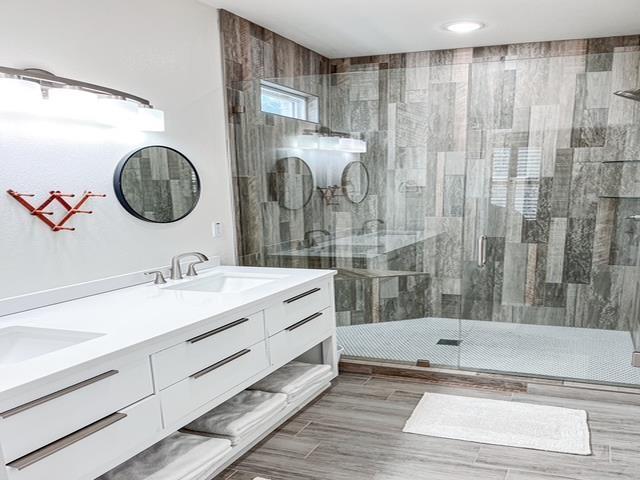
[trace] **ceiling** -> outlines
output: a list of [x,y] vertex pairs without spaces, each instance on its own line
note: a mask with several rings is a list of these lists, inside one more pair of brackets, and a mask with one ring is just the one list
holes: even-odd
[[[272,30],[328,57],[332,58],[513,43],[635,34],[640,34],[640,0],[200,0],[217,8],[223,8]],[[468,34],[457,34],[442,30],[441,25],[455,20],[476,20],[486,24],[487,28]]]

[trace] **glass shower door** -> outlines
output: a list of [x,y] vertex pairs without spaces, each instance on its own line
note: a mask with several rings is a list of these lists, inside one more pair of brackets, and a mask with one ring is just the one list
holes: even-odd
[[601,383],[640,385],[640,373],[629,365],[633,334],[638,341],[639,223],[636,216],[640,210],[640,171],[636,147],[640,134],[637,124],[639,103],[613,96],[614,90],[629,88],[626,69],[638,71],[639,53],[619,51],[612,54],[550,57],[473,64],[470,71],[469,116],[466,168],[460,367],[464,369],[502,372]]

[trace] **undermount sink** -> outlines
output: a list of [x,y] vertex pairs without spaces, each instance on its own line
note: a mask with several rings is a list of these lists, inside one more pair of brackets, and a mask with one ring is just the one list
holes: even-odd
[[220,273],[182,283],[168,286],[163,288],[170,290],[193,291],[216,293],[237,293],[265,285],[286,277],[286,275],[260,274],[230,273]]
[[53,352],[102,336],[103,334],[87,332],[16,326],[12,327],[0,328],[0,365],[17,363]]

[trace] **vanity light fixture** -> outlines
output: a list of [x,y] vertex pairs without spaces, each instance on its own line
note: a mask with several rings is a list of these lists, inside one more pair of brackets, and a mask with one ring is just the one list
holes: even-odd
[[95,93],[86,91],[75,87],[63,87],[61,88],[50,88],[48,91],[48,101],[43,102],[44,113],[56,117],[64,117],[81,121],[91,121],[95,120],[98,97]]
[[36,83],[18,78],[12,77],[0,77],[0,111],[11,112],[22,112],[26,111],[33,112],[37,111],[40,107],[42,102],[42,94],[41,87]]
[[443,25],[443,28],[448,31],[461,34],[468,33],[484,28],[486,24],[476,21],[455,21]]
[[108,95],[99,97],[97,108],[97,118],[99,123],[115,127],[135,128],[138,120],[138,105],[133,102],[114,95]]
[[164,131],[164,112],[154,108],[148,100],[131,94],[110,88],[57,76],[41,69],[18,69],[0,66],[0,112],[25,113],[83,121],[124,128],[160,132]]

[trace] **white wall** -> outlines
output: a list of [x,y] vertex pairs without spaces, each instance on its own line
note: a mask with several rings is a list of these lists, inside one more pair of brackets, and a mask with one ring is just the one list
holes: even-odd
[[[0,65],[20,68],[39,67],[59,75],[112,87],[147,98],[166,113],[166,133],[127,135],[99,127],[37,121],[32,118],[0,116],[0,298],[166,265],[174,254],[194,250],[222,257],[223,263],[234,263],[231,183],[226,146],[224,102],[217,17],[216,10],[192,0],[1,0],[0,5]],[[114,195],[112,181],[115,165],[129,152],[146,144],[166,144],[178,149],[191,159],[200,174],[203,190],[199,204],[192,214],[177,223],[161,225],[136,220],[122,208]],[[96,211],[93,215],[76,216],[70,223],[78,229],[74,232],[52,232],[6,193],[9,188],[44,196],[47,191],[57,189],[80,194],[86,189],[109,194],[107,199],[92,199],[87,207]],[[212,239],[211,222],[223,221],[223,238]]]

